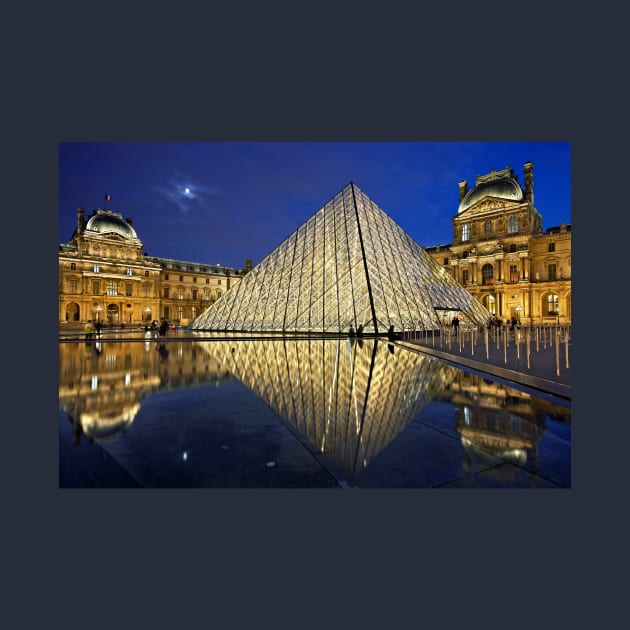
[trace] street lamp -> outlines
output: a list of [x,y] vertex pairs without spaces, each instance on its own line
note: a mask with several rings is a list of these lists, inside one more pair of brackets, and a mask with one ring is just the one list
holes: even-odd
[[517,318],[518,323],[520,324],[520,313],[522,309],[522,308],[519,303],[519,305],[516,306]]
[[102,307],[99,303],[95,308],[95,310],[97,314],[97,321],[100,321],[100,314],[102,310]]

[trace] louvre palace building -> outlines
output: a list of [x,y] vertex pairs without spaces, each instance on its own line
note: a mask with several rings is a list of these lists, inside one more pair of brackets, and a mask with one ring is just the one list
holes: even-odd
[[84,208],[77,211],[77,225],[68,243],[59,245],[59,325],[83,323],[89,320],[98,321],[115,326],[140,325],[163,317],[170,321],[185,326],[241,279],[251,266],[251,261],[246,261],[245,269],[239,270],[216,264],[212,265],[150,256],[142,252],[142,243],[138,238],[131,219],[123,219],[121,213],[96,208],[86,220]]
[[484,305],[488,311],[503,321],[513,319],[528,324],[571,323],[571,225],[566,223],[543,230],[543,218],[534,205],[534,184],[533,163],[524,163],[524,188],[520,184],[511,166],[477,177],[474,188],[469,189],[466,181],[459,182],[459,206],[453,220],[453,242],[449,244],[425,247],[426,251]]
[[[255,268],[248,259],[242,269],[149,256],[144,252],[131,220],[111,210],[95,209],[87,219],[83,208],[77,210],[77,225],[68,243],[59,245],[59,321],[61,326],[94,320],[113,325],[138,325],[161,318],[200,330],[342,330],[350,324],[360,324],[379,332],[391,323],[399,329],[435,327],[447,323],[454,310],[467,314],[472,322],[486,321],[488,314],[504,320],[516,319],[525,324],[571,323],[571,224],[543,229],[543,218],[534,205],[533,163],[524,163],[524,188],[510,167],[478,177],[470,191],[466,181],[459,183],[459,206],[453,218],[453,243],[433,246],[417,244],[353,183],[344,188]],[[301,264],[294,258],[298,249],[303,252]],[[239,284],[224,301],[218,298]]]

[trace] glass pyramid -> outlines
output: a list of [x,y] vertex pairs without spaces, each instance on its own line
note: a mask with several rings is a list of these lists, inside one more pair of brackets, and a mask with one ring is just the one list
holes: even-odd
[[484,324],[491,318],[491,314],[395,222],[352,182],[351,182],[271,252],[238,283],[189,325],[194,330],[277,332],[347,333],[351,325],[356,330],[361,324],[365,333],[384,334],[392,324],[397,331],[439,329],[438,310],[458,310],[476,325]]

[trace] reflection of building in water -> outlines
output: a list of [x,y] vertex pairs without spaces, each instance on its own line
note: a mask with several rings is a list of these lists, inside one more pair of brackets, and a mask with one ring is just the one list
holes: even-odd
[[475,324],[485,324],[491,313],[451,275],[416,243],[402,228],[355,185],[351,182],[300,226],[259,263],[235,286],[191,323],[192,328],[198,330],[344,333],[361,325],[366,333],[384,332],[393,324],[397,330],[429,330],[439,328],[442,322],[438,313],[456,311]]
[[210,356],[229,370],[263,400],[307,441],[315,451],[325,454],[348,478],[353,477],[387,446],[424,407],[451,381],[458,370],[426,355],[404,351],[391,353],[385,343],[370,339],[352,341],[343,339],[285,340],[271,341],[199,342]]
[[537,460],[537,445],[546,429],[547,417],[552,417],[570,425],[570,409],[532,396],[528,393],[516,390],[504,384],[488,380],[478,375],[460,371],[437,398],[450,401],[455,407],[455,423],[466,453],[467,449],[476,448],[495,456],[522,466],[528,461],[536,466]]
[[[140,409],[142,398],[150,393],[228,380],[233,377],[194,343],[186,342],[174,342],[162,343],[150,341],[107,341],[87,343],[59,343],[59,407],[67,413],[75,426],[75,441],[79,440],[81,432],[89,438],[101,439],[115,435],[129,427]],[[167,348],[168,356],[164,357],[163,348]]]

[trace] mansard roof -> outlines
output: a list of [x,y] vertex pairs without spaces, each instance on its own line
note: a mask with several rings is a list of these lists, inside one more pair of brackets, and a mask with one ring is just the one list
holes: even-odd
[[477,176],[475,187],[468,191],[460,203],[458,210],[458,215],[487,197],[502,199],[514,202],[522,202],[524,198],[523,191],[510,167],[505,167],[507,168],[500,171],[491,171],[488,175]]
[[[107,210],[96,209],[89,218],[82,233],[89,235],[101,235],[116,234],[126,239],[137,240],[138,238],[136,233],[130,222],[123,220],[122,214]],[[75,230],[73,237],[77,236],[77,231]]]

